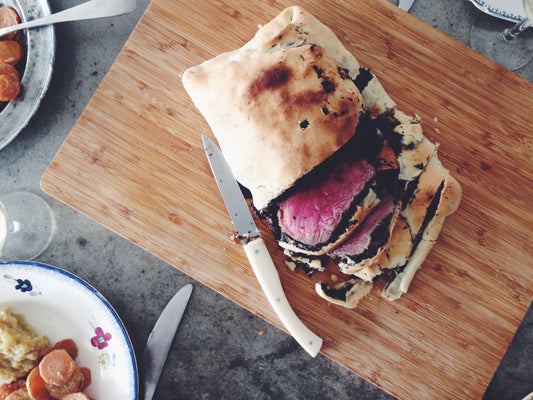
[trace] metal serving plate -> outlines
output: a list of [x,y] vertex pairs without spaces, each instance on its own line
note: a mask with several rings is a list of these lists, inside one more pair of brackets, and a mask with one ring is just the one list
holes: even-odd
[[473,4],[482,11],[492,16],[514,22],[518,22],[525,17],[525,14],[522,0],[468,0]]
[[[55,54],[55,35],[53,25],[36,28],[27,29],[22,32],[21,42],[25,50],[26,56],[21,74],[21,90],[17,98],[7,103],[0,113],[0,150],[10,143],[27,124],[37,109],[46,92],[51,78]],[[19,14],[22,22],[50,15],[50,6],[46,0],[0,0],[0,5],[14,8]]]

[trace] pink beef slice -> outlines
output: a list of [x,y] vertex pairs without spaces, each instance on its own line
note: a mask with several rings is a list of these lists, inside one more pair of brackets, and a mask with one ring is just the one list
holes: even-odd
[[362,223],[343,244],[332,252],[333,255],[341,257],[344,256],[353,256],[362,254],[369,246],[371,242],[371,236],[374,231],[387,217],[393,213],[396,207],[392,197],[390,195],[386,195],[382,200],[382,202],[369,214]]
[[343,214],[350,206],[357,195],[361,193],[367,183],[375,177],[375,169],[365,160],[342,162],[328,173],[320,176],[312,184],[297,192],[279,204],[278,221],[281,230],[295,240],[307,245],[316,245],[326,243],[330,240],[332,234],[341,221]]

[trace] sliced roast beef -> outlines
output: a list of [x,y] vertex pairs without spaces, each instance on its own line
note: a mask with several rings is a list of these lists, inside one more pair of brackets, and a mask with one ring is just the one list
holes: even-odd
[[375,170],[365,159],[356,161],[346,161],[340,164],[335,168],[316,179],[312,184],[297,192],[279,204],[278,215],[278,223],[283,233],[295,240],[306,245],[314,246],[326,243],[331,239],[332,235],[358,195],[363,191],[365,187],[375,176]]
[[391,195],[386,195],[381,202],[365,219],[351,236],[339,247],[332,252],[332,254],[339,257],[359,255],[366,251],[371,243],[373,233],[395,210],[396,206]]

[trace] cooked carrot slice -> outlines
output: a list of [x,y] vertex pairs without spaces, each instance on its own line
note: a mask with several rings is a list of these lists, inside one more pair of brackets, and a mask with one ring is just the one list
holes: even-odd
[[[20,18],[17,12],[11,7],[4,6],[0,8],[0,28],[5,27],[12,26],[20,23]],[[7,40],[12,40],[16,39],[19,35],[20,31],[16,31],[3,36],[2,39]]]
[[33,399],[38,400],[52,400],[52,398],[47,390],[45,381],[41,377],[38,367],[34,367],[31,371],[26,380],[26,388],[29,394]]
[[92,380],[91,375],[91,371],[89,368],[85,367],[80,367],[80,369],[84,377],[84,380],[83,385],[80,390],[84,390],[85,388],[91,384]]
[[19,74],[15,67],[12,65],[5,63],[0,62],[0,75],[8,75],[14,78],[15,79],[19,80]]
[[24,388],[25,389],[20,389],[12,393],[5,398],[5,400],[32,400],[32,399],[29,395],[26,389]]
[[23,55],[23,51],[22,47],[18,42],[10,40],[4,40],[0,42],[0,62],[4,62],[8,64],[15,65],[22,59]]
[[6,383],[1,385],[0,388],[0,400],[5,400],[6,397],[12,393],[20,389],[22,389],[26,387],[25,381],[22,379],[17,379],[17,380],[11,383]]
[[44,357],[39,364],[39,368],[40,374],[44,381],[48,384],[59,386],[63,385],[70,381],[73,375],[76,365],[74,361],[65,349],[56,349],[58,350],[53,350]]
[[81,391],[84,386],[84,381],[85,377],[79,366],[76,366],[75,370],[70,380],[64,384],[59,386],[52,384],[47,383],[47,389],[52,397],[57,399],[61,399],[67,395],[73,393],[77,393]]
[[20,84],[19,80],[9,75],[0,75],[0,101],[9,101],[15,99],[20,91]]
[[90,398],[85,394],[81,392],[76,392],[78,393],[72,393],[65,396],[60,399],[61,400],[90,400]]
[[77,358],[78,354],[78,348],[75,342],[71,339],[65,339],[58,342],[53,346],[53,350],[58,349],[65,349],[74,361]]

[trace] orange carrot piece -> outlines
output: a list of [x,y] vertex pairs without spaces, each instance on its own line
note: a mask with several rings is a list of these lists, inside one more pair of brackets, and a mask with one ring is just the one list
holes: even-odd
[[26,380],[26,388],[29,394],[33,399],[38,400],[52,400],[52,398],[47,390],[45,381],[43,379],[40,374],[39,368],[35,366],[31,371]]
[[80,369],[84,377],[83,387],[80,389],[83,390],[88,386],[91,384],[92,380],[91,375],[91,371],[89,368],[85,367],[80,367]]
[[4,62],[8,64],[15,65],[22,59],[23,55],[23,51],[22,47],[18,42],[10,40],[4,40],[0,42],[0,62]]
[[19,74],[17,70],[16,70],[14,66],[9,64],[0,62],[0,75],[7,75],[14,78],[15,79],[19,80]]
[[74,372],[76,365],[74,361],[65,349],[56,349],[58,350],[53,350],[44,357],[39,364],[39,371],[41,376],[46,383],[58,386],[61,386],[70,381]]
[[5,398],[5,400],[32,400],[32,399],[29,395],[26,389],[24,388],[25,389],[20,389],[12,393]]
[[76,392],[78,393],[72,393],[65,396],[60,399],[61,400],[90,400],[90,398],[85,394],[81,392]]
[[[20,23],[20,17],[16,11],[10,7],[4,6],[0,8],[0,28],[5,27],[12,26]],[[20,31],[16,31],[11,33],[7,34],[2,37],[3,40],[13,40],[18,38]]]
[[14,79],[7,75],[0,75],[0,101],[6,102],[15,99],[20,91],[20,82]]
[[25,381],[22,379],[17,379],[17,380],[11,383],[6,383],[1,385],[0,388],[0,400],[5,400],[6,397],[12,393],[18,390],[26,387]]
[[84,381],[85,377],[79,366],[76,366],[75,370],[70,380],[64,384],[59,386],[51,384],[47,384],[47,389],[52,397],[56,399],[61,399],[69,394],[76,393],[80,392],[84,386]]
[[19,75],[16,69],[12,65],[0,62],[0,101],[9,101],[14,99],[18,94],[20,90],[20,86]]
[[78,354],[78,348],[74,340],[70,339],[65,339],[58,342],[53,346],[53,350],[58,349],[65,349],[74,361],[77,358]]

